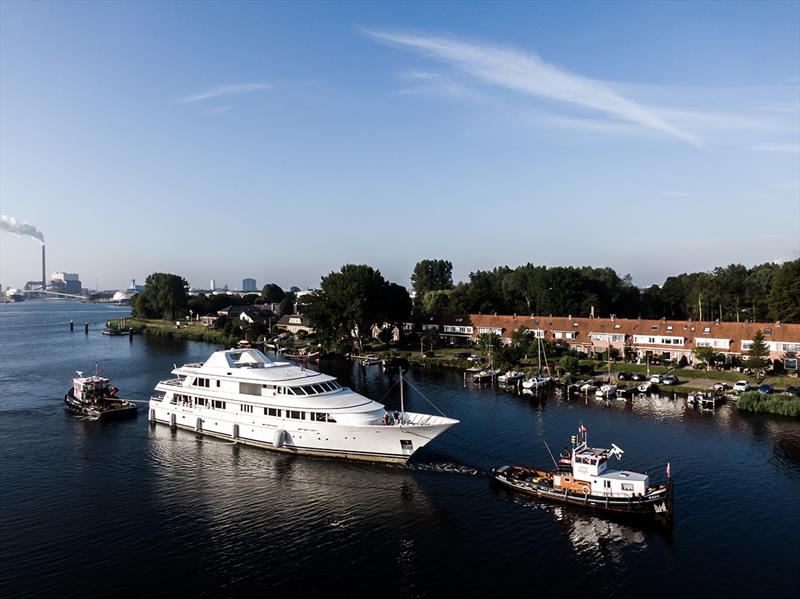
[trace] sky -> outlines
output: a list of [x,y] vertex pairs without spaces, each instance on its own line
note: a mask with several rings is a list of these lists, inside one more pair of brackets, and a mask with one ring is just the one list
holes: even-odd
[[[318,287],[320,277],[348,263],[371,264],[389,279],[407,285],[415,263],[427,257],[452,260],[455,280],[465,280],[472,270],[523,264],[610,266],[642,286],[662,282],[666,276],[734,263],[753,264],[800,257],[800,2],[438,3],[232,3],[14,2],[0,2],[0,213],[41,230],[47,247],[48,271],[78,272],[88,288],[117,289],[157,271],[181,274],[195,287],[207,287],[210,279],[237,289],[246,276],[287,286]],[[0,284],[13,287],[41,277],[39,242],[3,230],[0,234]]]

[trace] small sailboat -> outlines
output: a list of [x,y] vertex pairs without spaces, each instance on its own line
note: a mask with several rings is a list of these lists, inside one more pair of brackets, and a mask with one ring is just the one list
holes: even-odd
[[[538,365],[537,374],[524,379],[522,382],[522,388],[530,390],[539,390],[547,387],[552,383],[552,379],[547,361],[546,353],[540,337],[537,337],[537,351]],[[545,370],[548,376],[542,376],[542,355],[545,359]]]
[[596,390],[595,395],[598,398],[607,399],[611,399],[617,395],[617,386],[613,384],[605,384],[600,386],[600,388]]

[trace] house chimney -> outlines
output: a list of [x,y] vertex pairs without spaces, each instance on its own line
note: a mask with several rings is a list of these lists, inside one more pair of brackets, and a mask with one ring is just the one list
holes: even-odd
[[46,277],[45,256],[45,247],[43,243],[42,246],[42,291],[46,291]]
[[590,314],[590,318],[592,318],[592,320],[595,316],[595,312],[593,304],[591,307]]
[[776,327],[781,327],[781,321],[776,321]]

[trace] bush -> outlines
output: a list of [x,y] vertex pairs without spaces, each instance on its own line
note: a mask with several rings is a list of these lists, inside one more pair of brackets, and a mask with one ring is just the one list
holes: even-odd
[[759,413],[769,413],[795,417],[800,417],[800,397],[796,397],[785,393],[769,395],[765,395],[758,392],[746,392],[740,396],[737,402],[737,409]]
[[560,359],[558,364],[560,369],[567,373],[574,373],[578,372],[580,366],[580,362],[578,358],[570,355],[565,355]]
[[684,368],[688,366],[688,360],[685,355],[681,355],[681,357],[678,362],[678,367],[680,368]]

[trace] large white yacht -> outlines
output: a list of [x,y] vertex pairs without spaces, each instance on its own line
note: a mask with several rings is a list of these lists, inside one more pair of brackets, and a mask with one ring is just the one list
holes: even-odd
[[256,349],[237,349],[214,352],[205,363],[194,363],[175,368],[172,372],[177,378],[159,382],[149,403],[149,420],[243,443],[291,453],[339,457],[358,460],[405,463],[413,453],[459,421],[441,416],[407,412],[387,413],[383,405],[340,385],[333,377],[286,362],[274,361]]

